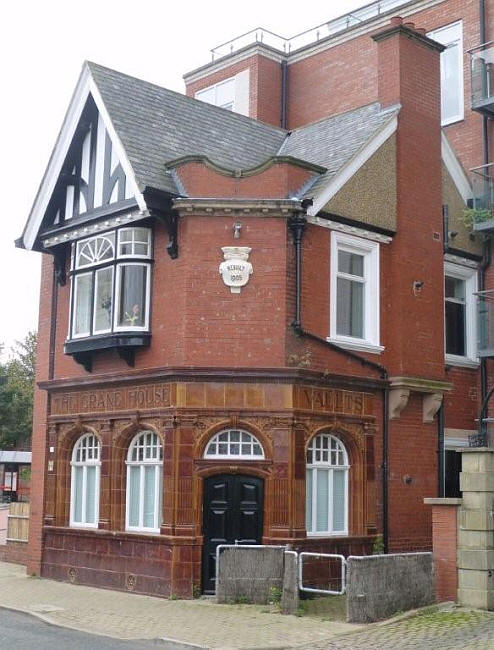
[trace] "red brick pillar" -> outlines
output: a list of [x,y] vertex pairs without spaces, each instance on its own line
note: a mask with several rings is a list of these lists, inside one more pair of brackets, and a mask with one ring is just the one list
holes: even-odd
[[458,498],[425,498],[424,503],[432,506],[432,531],[435,574],[435,586],[436,598],[438,602],[451,601],[456,601],[458,584],[457,571],[457,518],[458,508],[463,501]]

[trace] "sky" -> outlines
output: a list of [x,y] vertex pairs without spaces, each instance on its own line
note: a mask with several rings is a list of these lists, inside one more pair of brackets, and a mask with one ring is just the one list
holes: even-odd
[[366,0],[331,0],[289,5],[285,0],[250,0],[245,5],[219,0],[210,3],[187,0],[176,2],[161,0],[87,0],[80,2],[53,0],[27,0],[23,2],[8,2],[3,6],[0,42],[0,76],[3,88],[0,112],[3,145],[0,160],[0,182],[2,186],[3,206],[2,233],[0,237],[0,302],[3,306],[3,316],[0,320],[0,343],[5,344],[4,359],[9,355],[12,344],[37,327],[41,254],[15,249],[14,242],[21,234],[60,128],[84,60],[89,60],[180,92],[184,91],[183,74],[210,61],[210,49],[254,28],[261,26],[285,37],[289,37],[367,4]]

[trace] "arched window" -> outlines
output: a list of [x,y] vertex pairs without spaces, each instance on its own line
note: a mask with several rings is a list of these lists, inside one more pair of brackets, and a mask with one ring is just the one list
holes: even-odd
[[70,511],[70,525],[76,527],[88,527],[97,528],[98,524],[99,510],[100,460],[100,444],[98,438],[92,434],[86,434],[78,439],[73,450],[71,464],[71,488]]
[[306,499],[306,530],[309,535],[343,535],[348,533],[348,473],[349,469],[348,456],[344,446],[341,441],[329,434],[320,434],[313,438],[307,452]]
[[207,446],[204,454],[204,458],[223,458],[227,457],[231,458],[255,460],[264,459],[264,454],[263,449],[259,441],[251,434],[245,431],[234,429],[229,429],[220,432],[213,436]]
[[129,447],[127,458],[126,528],[128,530],[151,532],[158,532],[161,522],[163,449],[158,435],[150,431],[140,431],[133,439]]

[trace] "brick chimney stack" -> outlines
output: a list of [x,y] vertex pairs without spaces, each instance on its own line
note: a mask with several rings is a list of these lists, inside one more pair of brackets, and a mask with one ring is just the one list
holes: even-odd
[[411,23],[405,23],[397,16],[389,26],[372,36],[378,47],[378,97],[382,106],[401,105],[396,136],[397,154],[396,172],[397,188],[397,232],[390,247],[390,258],[388,303],[384,306],[392,321],[385,333],[390,375],[444,379],[443,257],[441,130],[440,101],[440,56],[443,46],[428,38]]

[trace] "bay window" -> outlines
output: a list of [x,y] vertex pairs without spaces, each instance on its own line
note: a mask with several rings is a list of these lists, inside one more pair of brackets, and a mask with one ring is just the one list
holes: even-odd
[[149,329],[150,273],[151,247],[151,229],[141,227],[131,227],[100,234],[79,241],[73,245],[72,256],[72,294],[69,339],[75,339],[96,336],[116,332],[145,331]]

